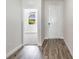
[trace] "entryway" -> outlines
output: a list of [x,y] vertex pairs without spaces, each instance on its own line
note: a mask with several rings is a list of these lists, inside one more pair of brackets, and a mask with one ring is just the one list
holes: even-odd
[[43,47],[40,47],[36,45],[29,45],[25,46],[19,51],[8,59],[72,59],[72,57],[63,39],[54,39],[50,40],[48,39],[46,43]]

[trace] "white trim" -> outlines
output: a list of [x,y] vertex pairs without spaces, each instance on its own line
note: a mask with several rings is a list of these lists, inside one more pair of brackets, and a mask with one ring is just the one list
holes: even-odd
[[44,38],[42,42],[41,43],[41,47],[43,43],[45,39]]
[[12,50],[7,54],[6,53],[6,58],[8,58],[9,57],[21,48],[22,48],[23,45],[22,44],[18,46]]
[[42,43],[39,43],[38,46],[42,46]]
[[50,38],[46,37],[43,39],[64,39],[64,37],[60,37]]
[[72,52],[70,47],[69,46],[69,45],[65,39],[64,41],[71,55],[72,56],[73,56],[73,52]]

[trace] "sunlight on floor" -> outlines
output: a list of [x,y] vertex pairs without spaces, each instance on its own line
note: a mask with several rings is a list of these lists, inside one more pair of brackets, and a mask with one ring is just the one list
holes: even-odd
[[[35,45],[28,45],[28,46],[24,46],[24,48],[21,51],[20,53],[18,53],[18,56],[16,58],[18,59],[43,59],[42,53],[38,46],[35,46]],[[20,58],[18,58],[19,56]],[[21,53],[21,54],[20,54]]]

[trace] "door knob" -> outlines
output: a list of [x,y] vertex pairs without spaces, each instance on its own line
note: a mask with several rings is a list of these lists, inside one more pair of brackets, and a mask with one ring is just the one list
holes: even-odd
[[50,23],[47,24],[50,25]]

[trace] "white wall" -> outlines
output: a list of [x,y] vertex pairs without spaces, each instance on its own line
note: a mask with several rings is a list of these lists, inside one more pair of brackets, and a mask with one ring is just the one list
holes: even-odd
[[64,3],[64,8],[65,12],[64,10],[65,15],[63,16],[65,16],[64,19],[64,36],[65,42],[69,49],[71,54],[73,55],[73,0],[65,0]]
[[44,15],[45,11],[44,13],[45,9],[45,0],[42,0],[41,3],[41,40],[42,44],[45,38],[45,17]]
[[[37,38],[38,42],[38,44],[41,45],[41,0],[22,0],[22,9],[37,9],[38,11],[38,18],[37,23],[38,21],[37,25],[38,23],[38,34],[37,32],[38,36],[38,40]],[[27,35],[28,35],[28,34],[27,33]],[[29,39],[28,38],[28,40],[29,40]]]
[[[62,38],[63,39],[63,3],[65,2],[63,0],[45,0],[45,37],[47,39],[49,38],[49,39],[53,39],[53,38]],[[48,25],[48,21],[50,22],[50,26]],[[51,21],[49,21],[49,17]],[[49,10],[49,8],[51,9]],[[53,21],[53,22],[52,22]],[[51,26],[51,27],[50,27]],[[50,31],[50,32],[49,32]]]
[[12,53],[13,53],[14,50],[18,50],[16,49],[22,46],[22,42],[21,35],[22,34],[21,31],[21,6],[20,2],[22,1],[18,0],[6,0],[6,5],[7,3],[6,8],[6,33],[7,31],[6,36],[6,55],[8,56]]

